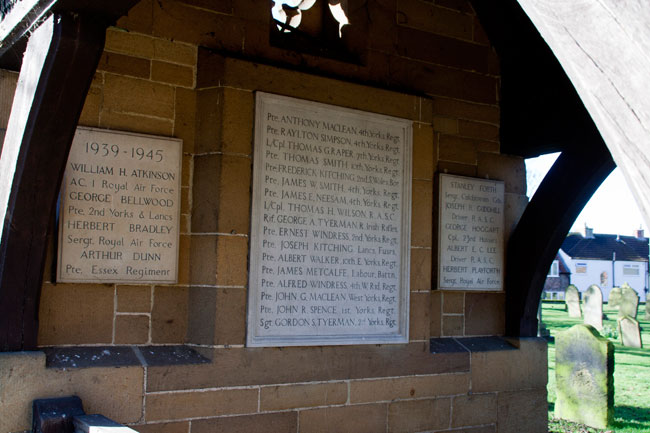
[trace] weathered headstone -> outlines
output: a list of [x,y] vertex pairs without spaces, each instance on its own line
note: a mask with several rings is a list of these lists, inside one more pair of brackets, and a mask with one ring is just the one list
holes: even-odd
[[626,315],[632,317],[630,318],[636,319],[638,308],[639,298],[635,290],[625,283],[621,288],[621,293],[622,293],[618,316],[623,317]]
[[608,306],[614,308],[619,308],[622,298],[622,291],[621,287],[614,287],[610,292],[608,298]]
[[650,320],[650,303],[646,298],[645,309],[645,315],[644,319],[646,320]]
[[610,341],[600,335],[592,326],[582,324],[574,326],[567,330],[558,333],[555,340],[556,352],[556,385],[557,399],[555,405],[555,416],[564,419],[588,425],[597,428],[605,428],[613,421],[614,397],[614,385],[613,381],[614,365],[614,346]]
[[584,324],[593,326],[595,328],[600,332],[604,326],[602,324],[603,312],[602,302],[603,298],[601,289],[596,285],[591,285],[584,294],[584,303],[583,307],[584,315]]
[[569,317],[574,318],[582,318],[582,313],[580,305],[580,296],[577,287],[573,285],[569,285],[566,289],[565,294],[565,301],[568,311]]
[[642,341],[640,331],[639,322],[633,318],[626,315],[618,318],[618,329],[621,340],[623,346],[629,347],[642,348]]

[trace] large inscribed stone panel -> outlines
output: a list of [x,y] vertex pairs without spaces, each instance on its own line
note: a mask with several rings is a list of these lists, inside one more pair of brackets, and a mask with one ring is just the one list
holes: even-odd
[[394,343],[408,342],[408,324],[412,124],[406,120],[258,92],[256,98],[256,111],[249,291],[247,345],[252,346],[275,346]]
[[180,181],[182,142],[178,139],[80,127],[75,134],[69,156],[61,190],[57,272],[57,280],[61,282],[125,283],[175,283],[177,279],[180,206]]
[[504,226],[504,182],[498,181],[442,174],[439,177],[439,202],[438,255],[439,259],[438,272],[438,287],[442,289],[460,290],[503,290]]

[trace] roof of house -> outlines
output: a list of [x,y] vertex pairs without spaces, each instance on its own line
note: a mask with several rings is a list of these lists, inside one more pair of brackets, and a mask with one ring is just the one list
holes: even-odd
[[570,233],[563,243],[562,250],[573,259],[612,260],[614,252],[616,255],[615,260],[628,261],[648,261],[649,249],[649,243],[648,238],[643,237],[639,238],[631,236],[623,236],[608,234],[593,234],[593,237],[587,238],[578,233]]
[[556,255],[555,260],[558,260],[559,267],[558,272],[560,274],[569,274],[571,273],[570,269],[566,263],[564,259],[559,252]]

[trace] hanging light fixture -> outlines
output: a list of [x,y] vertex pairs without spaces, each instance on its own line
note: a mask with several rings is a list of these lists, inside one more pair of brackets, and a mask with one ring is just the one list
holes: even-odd
[[[278,24],[278,30],[286,33],[291,32],[291,28],[297,29],[302,21],[302,12],[310,9],[315,4],[316,0],[275,0],[274,4],[271,10],[273,18],[281,24]],[[334,18],[339,24],[339,37],[342,37],[342,30],[343,26],[348,25],[349,21],[345,12],[347,8],[347,0],[328,0],[328,5],[331,13]]]

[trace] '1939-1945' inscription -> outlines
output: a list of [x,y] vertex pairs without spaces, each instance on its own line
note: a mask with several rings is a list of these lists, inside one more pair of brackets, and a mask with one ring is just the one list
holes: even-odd
[[84,128],[78,128],[72,145],[61,190],[57,279],[63,282],[151,282],[174,283],[177,278],[178,226],[180,207],[180,140]]

